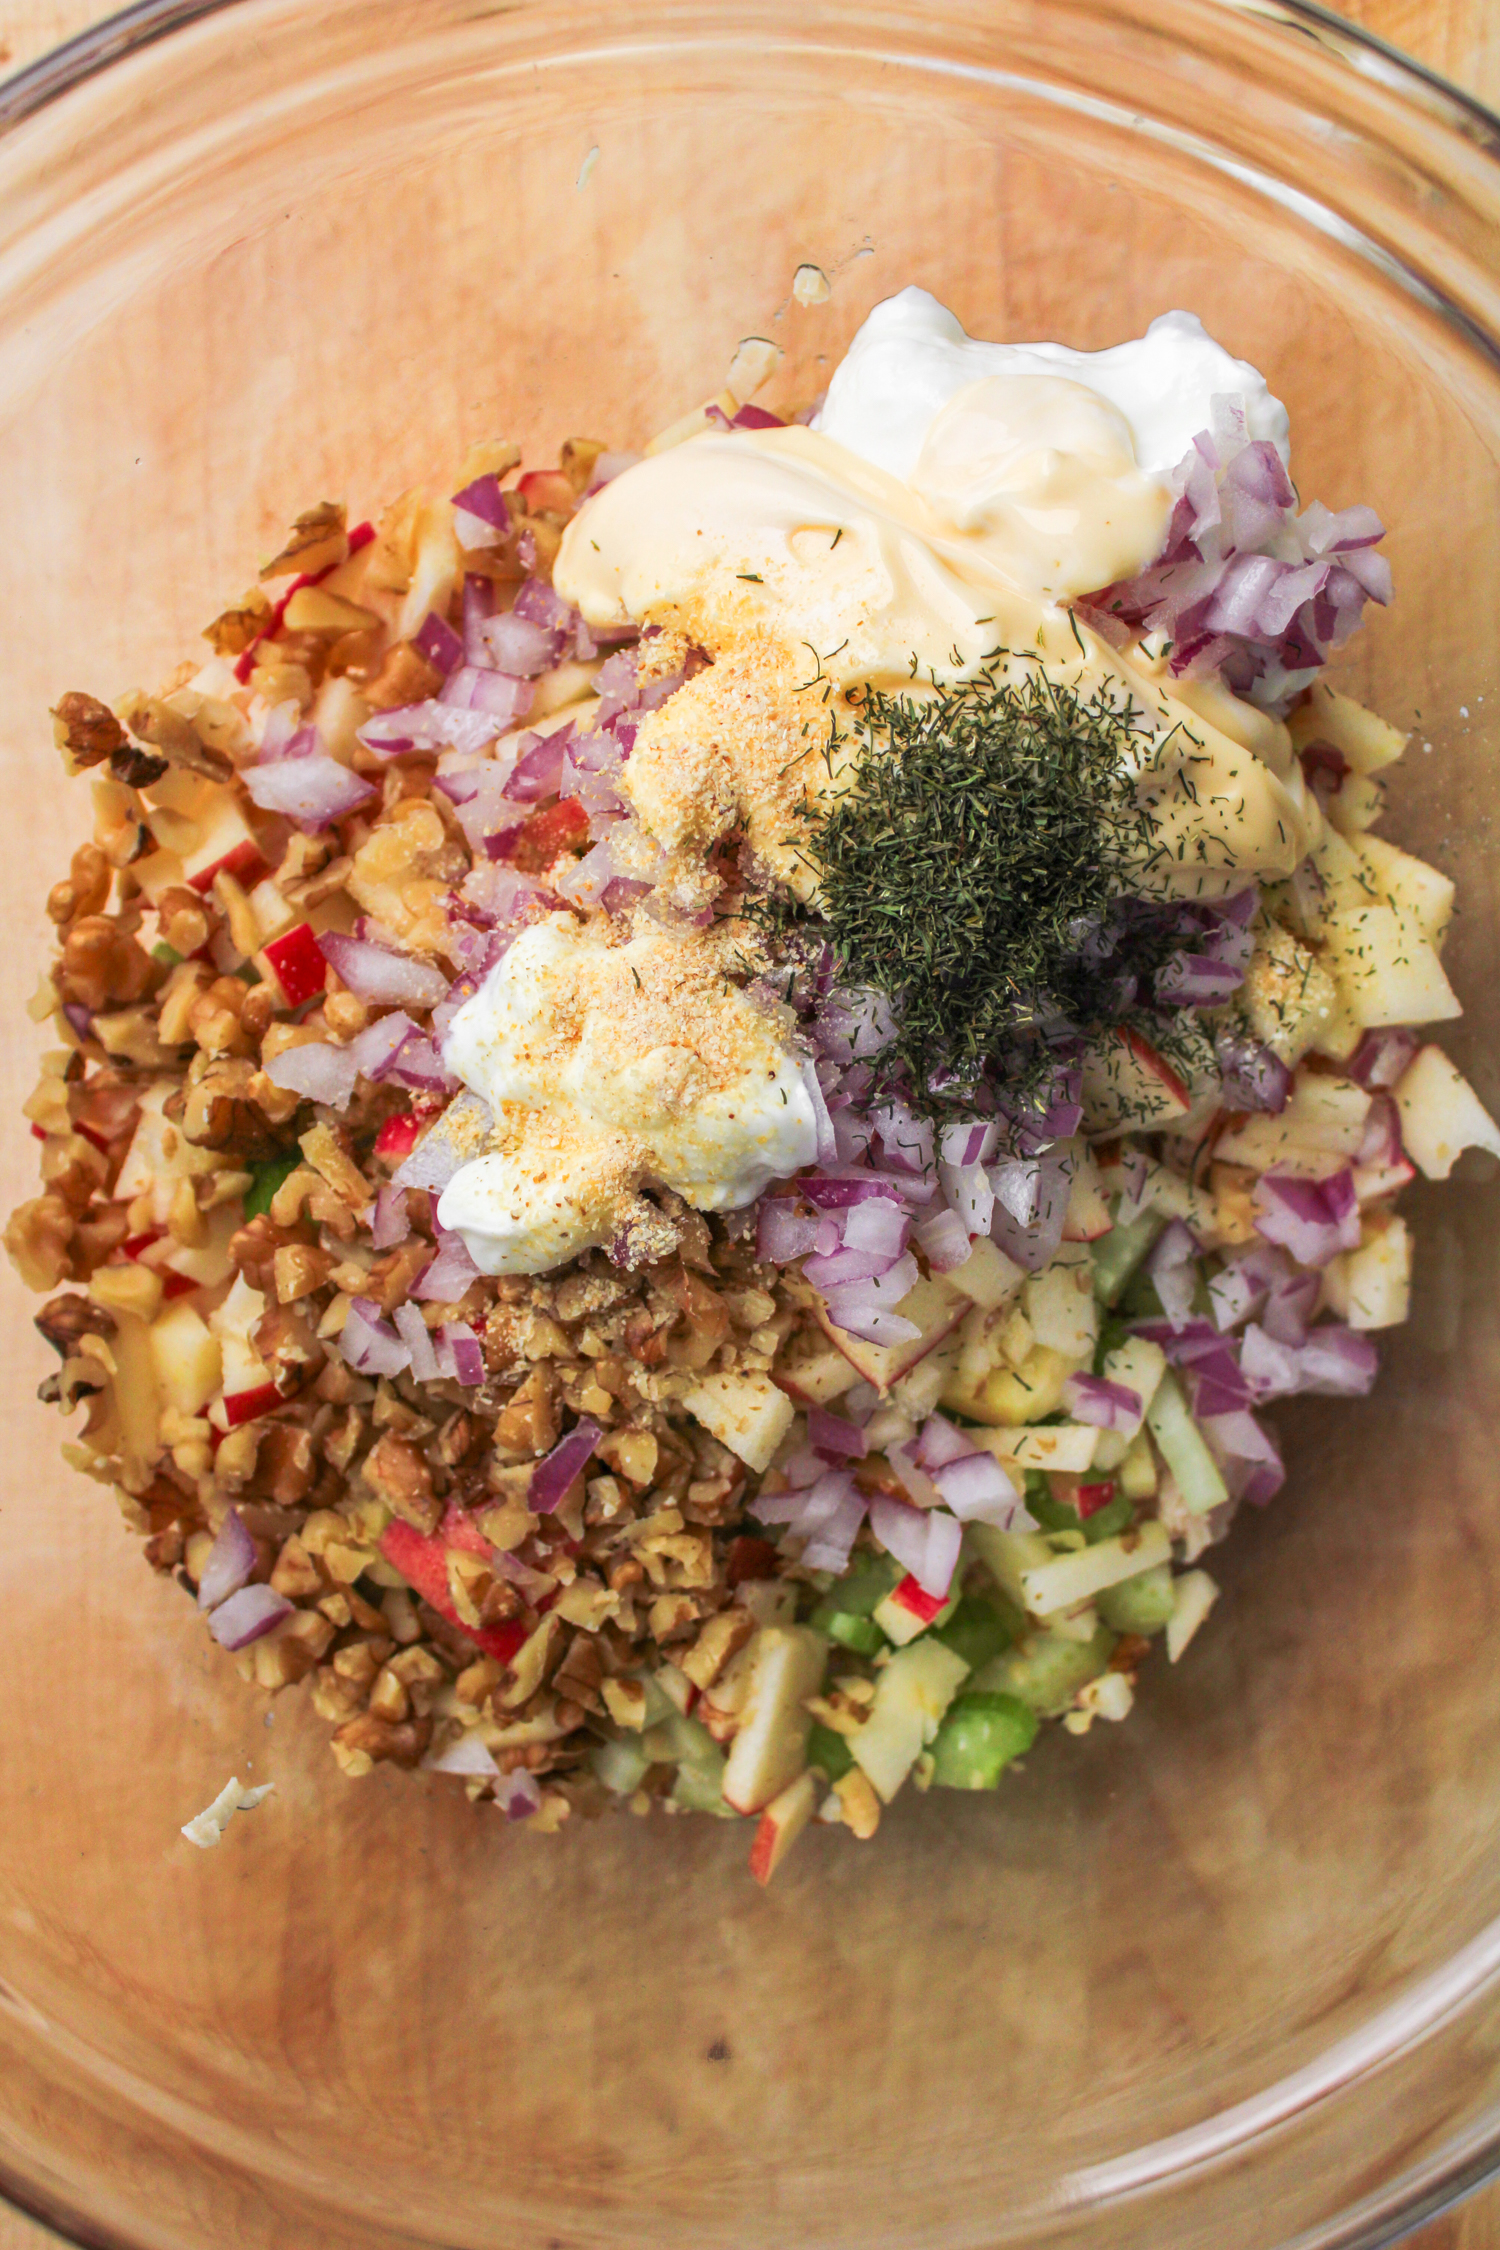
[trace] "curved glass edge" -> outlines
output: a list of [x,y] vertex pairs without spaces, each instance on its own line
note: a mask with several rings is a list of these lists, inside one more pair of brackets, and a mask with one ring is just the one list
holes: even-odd
[[[1422,62],[1313,0],[1212,0],[1227,13],[1242,14],[1308,38],[1359,76],[1374,78],[1410,100],[1500,163],[1500,115]],[[242,0],[139,0],[53,49],[0,85],[0,133],[5,133],[102,70],[178,30],[240,4]]]
[[[1221,9],[1306,38],[1356,75],[1377,81],[1500,165],[1500,114],[1400,49],[1312,0],[1212,0]],[[8,132],[112,65],[183,29],[241,4],[241,0],[138,0],[42,56],[0,86],[0,134]],[[1475,2152],[1401,2178],[1334,2221],[1298,2238],[1287,2250],[1385,2250],[1500,2176],[1500,2123]],[[79,2250],[133,2250],[124,2237],[106,2233],[81,2213],[52,2206],[30,2185],[0,2170],[0,2212],[9,2209]],[[1184,2164],[1182,2172],[1212,2168],[1212,2155]]]

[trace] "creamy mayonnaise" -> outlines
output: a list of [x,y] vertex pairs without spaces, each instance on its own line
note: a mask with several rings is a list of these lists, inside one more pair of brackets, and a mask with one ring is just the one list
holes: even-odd
[[496,1114],[496,1145],[460,1170],[440,1197],[439,1221],[462,1235],[477,1264],[487,1273],[543,1271],[614,1237],[626,1202],[645,1183],[667,1186],[701,1211],[739,1207],[816,1158],[817,1124],[807,1067],[788,1052],[773,1016],[728,980],[722,946],[710,933],[680,938],[646,927],[621,946],[567,914],[555,914],[522,934],[453,1019],[442,1049],[448,1066]]

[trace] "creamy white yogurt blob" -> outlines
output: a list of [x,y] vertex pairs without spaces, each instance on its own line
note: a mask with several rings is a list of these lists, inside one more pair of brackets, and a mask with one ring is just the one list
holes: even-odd
[[926,290],[912,285],[873,308],[836,371],[813,427],[892,475],[911,483],[934,420],[955,394],[986,378],[1026,376],[1062,379],[1088,392],[1122,420],[1129,434],[1135,465],[1146,477],[1164,481],[1199,432],[1211,428],[1215,395],[1240,398],[1251,438],[1269,439],[1290,465],[1289,417],[1257,369],[1220,347],[1194,315],[1175,310],[1157,316],[1143,336],[1090,354],[1056,343],[1002,344],[971,338],[951,312]]

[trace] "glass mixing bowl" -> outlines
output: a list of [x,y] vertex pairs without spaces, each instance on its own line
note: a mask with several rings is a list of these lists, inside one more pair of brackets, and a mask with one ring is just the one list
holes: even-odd
[[[1500,1698],[1497,1191],[1483,1181],[1418,1192],[1419,1293],[1371,1403],[1287,1412],[1292,1485],[1222,1550],[1223,1603],[1186,1663],[1150,1668],[1131,1724],[1051,1740],[993,1800],[904,1797],[871,1849],[812,1833],[765,1895],[746,1876],[744,1831],[613,1818],[531,1840],[432,1778],[341,1779],[302,1695],[265,1709],[122,1530],[108,1493],[65,1472],[34,1386],[49,1362],[18,1286],[6,1285],[0,1587],[0,2181],[81,2242],[146,2250],[722,2250],[1374,2244],[1490,2168],[1500,2147]],[[1303,491],[1381,510],[1399,588],[1338,675],[1414,733],[1387,827],[1460,880],[1449,967],[1470,1008],[1450,1044],[1491,1104],[1497,1097],[1496,587],[1500,587],[1500,127],[1315,10],[1264,0],[883,0],[610,0],[172,0],[138,9],[0,94],[0,540],[5,810],[0,822],[4,1085],[17,1106],[35,1069],[26,1003],[45,953],[41,899],[85,821],[84,792],[60,789],[45,707],[75,684],[112,695],[168,671],[298,508],[328,493],[365,512],[485,436],[515,436],[539,459],[580,430],[627,446],[716,388],[739,338],[765,333],[786,353],[771,403],[812,393],[873,301],[916,278],[984,335],[1106,345],[1180,304],[1265,370],[1291,408]],[[176,1833],[233,1770],[278,1794],[208,1857]],[[0,1185],[29,1193],[33,1150],[14,1106]],[[801,261],[829,274],[825,305],[791,300]]]

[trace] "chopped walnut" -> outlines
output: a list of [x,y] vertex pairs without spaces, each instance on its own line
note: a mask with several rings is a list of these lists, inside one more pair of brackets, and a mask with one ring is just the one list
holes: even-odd
[[434,1496],[431,1470],[416,1447],[389,1429],[381,1435],[365,1458],[361,1473],[372,1491],[392,1512],[426,1534],[435,1531],[443,1513],[442,1502]]

